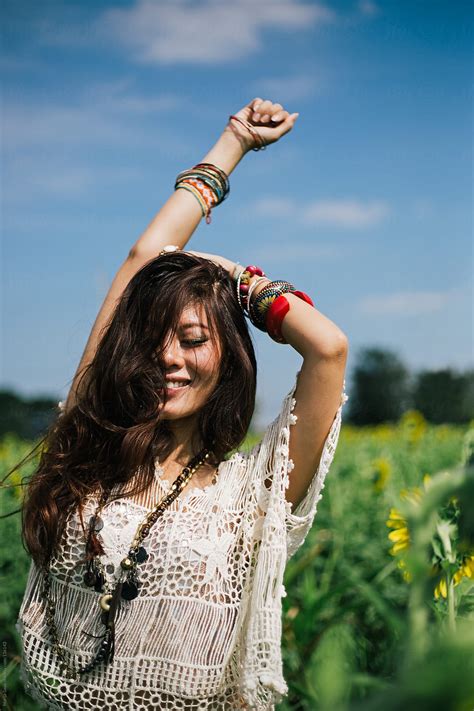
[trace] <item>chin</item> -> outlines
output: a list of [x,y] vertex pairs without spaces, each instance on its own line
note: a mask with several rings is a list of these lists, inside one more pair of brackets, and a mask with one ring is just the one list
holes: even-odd
[[199,408],[193,409],[192,410],[186,409],[180,409],[171,407],[167,404],[160,414],[160,418],[166,420],[172,420],[187,419],[197,414]]

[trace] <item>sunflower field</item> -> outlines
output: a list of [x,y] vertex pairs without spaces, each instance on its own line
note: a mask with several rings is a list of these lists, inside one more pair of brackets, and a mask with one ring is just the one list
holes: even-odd
[[[283,659],[289,694],[277,710],[336,711],[474,711],[474,421],[467,426],[430,425],[418,411],[409,411],[395,424],[358,428],[343,423],[339,443],[313,526],[303,546],[288,563],[284,581],[286,595],[283,599]],[[0,605],[2,631],[4,708],[25,711],[38,708],[23,691],[18,672],[20,645],[14,625],[23,593],[30,561],[20,541],[20,515],[16,513],[0,520],[3,544],[0,555],[3,590]],[[31,461],[8,478],[0,491],[2,516],[19,508],[21,500],[21,478],[35,470]],[[0,479],[35,446],[8,435],[0,443]]]

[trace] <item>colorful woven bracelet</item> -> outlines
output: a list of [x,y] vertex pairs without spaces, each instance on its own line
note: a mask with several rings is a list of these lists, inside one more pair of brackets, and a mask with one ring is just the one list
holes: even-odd
[[[274,341],[285,345],[287,342],[282,335],[282,323],[286,315],[290,309],[290,305],[287,299],[284,295],[282,295],[274,300],[267,312],[266,317],[266,326],[268,334]],[[296,290],[291,293],[303,300],[310,305],[314,307],[314,303],[306,293]]]
[[204,218],[205,216],[207,221],[209,210],[208,206],[200,192],[194,185],[184,182],[175,187],[176,190],[180,189],[184,189],[186,190],[195,196],[200,206],[202,215]]
[[190,179],[199,180],[205,183],[208,188],[214,193],[219,204],[225,199],[229,192],[225,185],[219,176],[214,173],[204,169],[195,170],[194,168],[189,170],[183,171],[177,175],[176,184],[184,180]]
[[[191,185],[195,188],[198,199],[203,202],[203,206],[206,214],[206,223],[211,224],[211,210],[217,203],[216,193],[206,185],[202,180],[193,178],[187,178],[181,182]],[[182,187],[182,183],[178,187]]]
[[218,196],[219,204],[225,200],[230,191],[229,181],[226,173],[212,164],[204,163],[200,163],[195,166],[193,170],[198,171],[203,178],[212,185],[214,185]]
[[181,177],[176,181],[175,188],[184,182],[191,181],[198,185],[201,189],[204,185],[207,192],[212,193],[212,200],[213,204],[220,204],[222,201],[222,189],[212,179],[204,178],[203,174],[198,174],[191,172]]
[[175,183],[175,190],[182,188],[186,189],[194,195],[200,204],[202,215],[206,217],[206,223],[211,224],[211,211],[213,207],[222,203],[226,198],[230,191],[228,177],[225,172],[216,166],[210,163],[198,163],[193,168],[180,172],[177,177]]
[[216,174],[220,180],[224,188],[225,196],[229,193],[230,190],[228,176],[224,171],[213,164],[203,162],[205,163],[199,163],[194,166],[195,169],[198,169],[206,173]]

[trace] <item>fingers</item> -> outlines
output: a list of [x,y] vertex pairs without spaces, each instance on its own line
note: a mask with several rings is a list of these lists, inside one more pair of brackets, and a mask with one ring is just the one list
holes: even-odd
[[[265,123],[269,122],[272,115],[282,108],[280,104],[275,105],[270,101],[258,100],[254,102],[253,111],[254,109],[253,120],[258,121]],[[273,111],[274,106],[279,107]]]
[[[283,109],[282,105],[278,103],[273,103],[268,100],[263,100],[258,97],[252,101],[250,106],[253,112],[252,117],[253,121],[258,121],[262,123],[273,123],[285,121],[290,117],[289,112]],[[291,116],[293,120],[300,114],[292,114]]]
[[295,113],[290,115],[289,115],[282,124],[280,124],[278,128],[279,128],[281,132],[281,136],[288,132],[292,129],[295,123],[295,122],[299,115],[299,113]]

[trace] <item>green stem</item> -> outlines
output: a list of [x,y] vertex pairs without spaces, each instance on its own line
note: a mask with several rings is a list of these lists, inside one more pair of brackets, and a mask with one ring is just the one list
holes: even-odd
[[448,605],[448,626],[450,631],[455,632],[456,630],[455,600],[454,583],[453,579],[451,576],[449,583],[447,591]]

